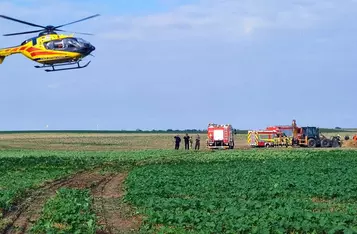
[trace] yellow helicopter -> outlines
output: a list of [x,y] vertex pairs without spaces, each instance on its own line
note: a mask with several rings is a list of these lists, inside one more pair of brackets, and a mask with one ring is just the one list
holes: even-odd
[[[0,64],[4,61],[5,57],[18,53],[21,53],[28,58],[43,65],[40,66],[35,66],[35,68],[53,68],[44,70],[47,72],[59,71],[64,70],[79,69],[87,67],[91,61],[82,66],[79,63],[83,58],[91,54],[96,48],[88,42],[81,38],[75,37],[73,35],[60,35],[55,32],[56,31],[66,32],[58,28],[93,18],[99,16],[99,13],[73,22],[57,26],[43,26],[1,15],[0,17],[6,19],[32,26],[41,28],[43,29],[38,30],[7,34],[2,36],[10,36],[34,33],[39,33],[38,36],[29,39],[23,42],[18,46],[0,49]],[[72,65],[77,65],[65,68],[55,69],[55,67],[62,66],[69,66]],[[87,33],[81,33],[73,32],[77,34],[94,35]]]

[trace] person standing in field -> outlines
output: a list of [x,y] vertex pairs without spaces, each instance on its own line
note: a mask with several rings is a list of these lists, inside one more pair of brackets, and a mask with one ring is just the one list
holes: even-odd
[[175,150],[178,150],[180,146],[181,138],[180,139],[179,135],[177,135],[174,137],[175,141]]
[[197,133],[195,145],[195,150],[199,150],[200,148],[200,135],[198,134]]
[[190,146],[192,150],[193,148],[193,137],[191,135],[190,140]]
[[186,134],[184,138],[185,146],[185,150],[189,150],[189,140],[190,138],[186,132]]

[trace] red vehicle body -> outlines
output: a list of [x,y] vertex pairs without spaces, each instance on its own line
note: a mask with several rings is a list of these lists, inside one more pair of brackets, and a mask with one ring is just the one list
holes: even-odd
[[265,129],[266,130],[250,131],[248,133],[248,144],[254,147],[267,147],[277,145],[285,145],[292,144],[296,139],[300,139],[302,134],[302,129],[296,125],[296,121],[294,119],[292,125],[282,125],[270,126]]
[[289,125],[279,125],[275,126],[270,126],[265,129],[268,130],[272,130],[283,133],[288,137],[293,137],[293,127]]
[[223,125],[213,124],[209,124],[208,127],[208,134],[207,147],[211,149],[233,149],[234,147],[234,138],[233,134],[234,130],[232,126],[229,124]]

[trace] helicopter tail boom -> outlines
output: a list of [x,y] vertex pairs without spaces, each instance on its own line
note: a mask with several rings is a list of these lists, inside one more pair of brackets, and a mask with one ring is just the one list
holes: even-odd
[[[22,53],[21,47],[12,47],[8,48],[0,49],[0,57],[4,57],[9,56],[13,54],[20,53]],[[2,60],[4,60],[3,58]]]
[[17,47],[13,47],[0,49],[0,64],[2,64],[5,58],[5,57],[15,54],[19,53],[23,53],[23,48],[19,46],[15,46]]

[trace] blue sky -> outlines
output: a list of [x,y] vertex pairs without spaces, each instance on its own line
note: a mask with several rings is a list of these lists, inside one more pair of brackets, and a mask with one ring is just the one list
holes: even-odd
[[[228,123],[239,129],[256,129],[276,124],[290,124],[292,119],[296,119],[299,125],[312,125],[322,127],[356,127],[355,89],[356,85],[357,37],[355,22],[357,18],[357,1],[347,0],[318,1],[314,0],[263,0],[184,0],[78,1],[63,0],[59,2],[39,0],[15,1],[0,0],[0,14],[6,15],[40,24],[61,24],[100,12],[101,17],[69,26],[64,29],[95,33],[95,36],[82,36],[96,46],[95,57],[87,58],[93,61],[87,69],[54,73],[46,73],[33,67],[35,63],[20,55],[9,56],[0,67],[0,102],[2,109],[0,119],[0,130],[28,130],[47,129],[97,129],[130,129],[205,128],[209,122]],[[0,19],[0,34],[33,29],[24,25]],[[0,47],[16,45],[30,36],[0,37]]]

